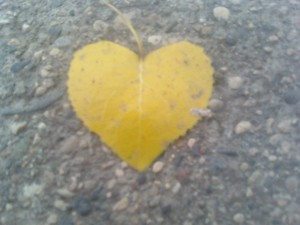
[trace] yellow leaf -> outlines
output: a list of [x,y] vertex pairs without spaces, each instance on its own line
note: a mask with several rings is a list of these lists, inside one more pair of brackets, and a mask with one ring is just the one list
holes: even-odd
[[68,89],[70,99],[75,111],[89,129],[98,134],[105,143],[122,159],[137,170],[141,171],[148,167],[166,148],[169,144],[180,136],[185,134],[188,129],[195,125],[199,118],[191,114],[190,109],[195,108],[206,108],[212,93],[213,77],[213,69],[211,65],[211,61],[202,48],[185,41],[166,46],[149,54],[142,59],[129,49],[114,43],[106,41],[88,45],[76,52],[72,61],[69,72]]

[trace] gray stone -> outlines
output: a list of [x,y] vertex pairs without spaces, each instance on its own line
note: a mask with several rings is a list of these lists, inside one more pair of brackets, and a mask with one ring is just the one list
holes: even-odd
[[50,0],[50,6],[54,8],[56,8],[62,6],[64,2],[64,0]]
[[58,47],[67,47],[71,45],[72,43],[72,38],[69,36],[61,36],[63,37],[59,37],[54,43],[55,46]]
[[293,176],[289,177],[285,180],[285,185],[287,189],[290,193],[297,193],[298,190],[299,192],[299,179],[297,177]]
[[59,25],[53,25],[53,27],[52,25],[48,31],[48,33],[52,38],[57,39],[60,35],[62,31],[62,27]]
[[288,104],[293,105],[299,102],[300,96],[300,90],[288,90],[284,95],[283,97],[284,101]]
[[23,70],[24,67],[28,65],[31,61],[29,60],[23,60],[25,61],[21,61],[14,63],[16,64],[13,64],[11,68],[11,72],[16,73],[21,72],[19,71]]

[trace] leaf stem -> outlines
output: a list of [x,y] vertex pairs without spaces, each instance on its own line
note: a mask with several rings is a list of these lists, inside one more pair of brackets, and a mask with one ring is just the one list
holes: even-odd
[[100,0],[101,2],[114,11],[119,15],[124,23],[131,32],[132,33],[134,37],[138,47],[139,53],[140,58],[143,58],[143,49],[142,42],[138,34],[132,25],[129,19],[125,17],[125,16],[121,11],[111,4],[105,0]]

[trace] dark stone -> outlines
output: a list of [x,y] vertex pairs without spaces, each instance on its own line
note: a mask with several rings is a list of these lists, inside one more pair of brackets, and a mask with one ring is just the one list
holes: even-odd
[[60,35],[62,31],[62,27],[59,25],[53,25],[48,31],[48,33],[52,38],[57,39]]
[[185,157],[184,155],[180,155],[176,156],[176,157],[173,162],[173,163],[176,168],[180,167]]
[[23,68],[31,62],[30,60],[24,60],[22,61],[16,62],[16,63],[12,65],[11,70],[11,72],[16,73],[20,72]]
[[142,185],[146,183],[147,179],[146,175],[143,173],[141,174],[137,177],[136,182],[140,185]]
[[59,219],[58,224],[59,225],[74,225],[74,223],[71,217],[72,216],[67,215],[69,216],[63,216]]
[[210,156],[212,157],[208,158],[208,164],[210,167],[212,171],[216,172],[220,172],[226,170],[224,169],[228,169],[228,161],[224,158],[226,157]]
[[92,207],[89,200],[87,198],[83,197],[78,197],[80,198],[75,199],[74,204],[73,206],[75,211],[80,215],[83,216],[87,216],[91,213],[92,209]]
[[95,191],[90,194],[89,199],[92,201],[102,201],[106,199],[105,192],[103,187],[101,187],[99,188]]
[[161,208],[161,213],[166,216],[166,215],[170,214],[172,210],[172,206],[170,205],[166,205]]
[[73,10],[72,9],[69,13],[70,16],[75,16],[75,11]]
[[237,44],[238,40],[237,39],[234,35],[228,35],[225,39],[225,43],[229,46],[233,46]]
[[286,92],[283,97],[284,101],[288,104],[292,105],[296,104],[299,100],[300,96],[300,90],[290,90]]

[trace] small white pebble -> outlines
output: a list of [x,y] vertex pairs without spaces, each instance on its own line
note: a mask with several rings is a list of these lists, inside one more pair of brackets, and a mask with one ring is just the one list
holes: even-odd
[[173,186],[172,191],[174,194],[178,193],[181,188],[181,184],[178,182]]
[[234,89],[239,89],[243,83],[243,79],[241,77],[235,76],[236,77],[232,77],[228,78],[228,82],[229,88]]
[[57,224],[58,220],[58,216],[56,214],[52,214],[48,216],[50,217],[47,218],[47,225],[53,225]]
[[107,185],[107,189],[110,190],[116,185],[116,180],[114,179],[112,179],[108,181]]
[[46,93],[48,89],[47,88],[46,86],[40,86],[36,88],[35,92],[35,96],[39,97],[40,96],[41,96]]
[[154,173],[158,173],[163,169],[164,165],[164,163],[160,161],[156,161],[158,162],[155,162],[152,168],[152,170]]
[[273,162],[277,160],[277,156],[273,155],[270,155],[268,158],[269,161]]
[[195,146],[196,140],[197,139],[191,138],[189,139],[187,144],[189,148],[193,148],[194,144]]
[[54,207],[62,211],[66,211],[66,210],[69,205],[65,202],[61,200],[55,200],[54,203]]
[[154,45],[158,45],[161,41],[162,37],[159,35],[153,35],[148,37],[148,42]]
[[246,193],[246,197],[248,197],[248,198],[253,196],[253,192],[251,188],[247,188]]
[[249,168],[249,164],[245,162],[244,162],[240,165],[240,169],[243,171],[245,171]]
[[208,107],[213,110],[217,110],[221,109],[224,105],[223,101],[222,101],[218,99],[211,99],[208,104]]
[[230,15],[230,11],[225,7],[215,7],[213,10],[213,14],[216,19],[223,20],[228,20]]
[[23,130],[24,130],[27,125],[27,122],[23,121],[24,122],[14,122],[9,126],[11,127],[9,127],[12,133],[12,134],[16,135],[17,134]]
[[239,223],[237,224],[242,224],[243,223],[245,219],[243,214],[239,213],[238,213],[234,215],[233,218],[234,222]]
[[250,130],[251,130],[252,126],[252,124],[248,121],[242,121],[238,123],[235,128],[235,133],[237,134],[241,134],[246,132]]
[[115,175],[119,178],[123,177],[124,175],[124,171],[121,169],[116,169],[115,171]]
[[52,49],[51,50],[49,54],[51,55],[49,56],[56,57],[61,55],[61,53],[60,49],[56,48],[54,48]]

